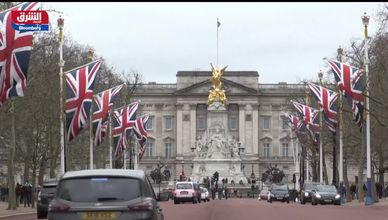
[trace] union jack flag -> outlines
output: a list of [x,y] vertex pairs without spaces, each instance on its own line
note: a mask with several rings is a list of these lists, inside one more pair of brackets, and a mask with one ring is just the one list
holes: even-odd
[[137,118],[134,127],[134,132],[137,140],[140,146],[139,158],[139,162],[140,161],[144,154],[146,149],[146,146],[145,146],[148,135],[147,131],[146,130],[146,124],[148,120],[149,116],[148,114],[145,115],[139,118]]
[[313,94],[315,98],[319,101],[320,105],[324,111],[325,123],[331,132],[334,134],[336,133],[336,127],[338,122],[337,119],[337,107],[335,104],[336,99],[337,101],[338,94],[335,92],[323,87],[317,85],[312,83],[309,83],[309,87]]
[[334,75],[339,89],[348,102],[352,104],[353,119],[360,129],[360,131],[362,130],[363,116],[365,98],[362,94],[363,86],[362,79],[360,81],[363,70],[356,68],[340,62],[329,59],[327,61]]
[[115,155],[118,156],[127,146],[127,140],[130,136],[132,133],[133,128],[136,120],[136,115],[138,106],[138,102],[135,102],[114,111],[114,115],[113,126],[114,124],[113,134],[115,150]]
[[66,104],[65,102],[67,140],[72,141],[79,133],[83,128],[89,116],[92,102],[94,85],[96,76],[99,69],[102,61],[98,60],[77,68],[73,70],[67,71],[65,75],[66,79]]
[[286,118],[287,117],[289,124],[293,131],[297,131],[301,129],[303,125],[303,122],[299,120],[300,119],[296,116],[298,115],[285,114]]
[[25,2],[9,10],[4,11],[0,13],[0,106],[10,97],[23,96],[26,88],[26,81],[29,62],[33,42],[33,31],[16,31],[12,26],[12,20],[11,15],[12,11],[18,10],[22,11],[27,10],[36,10],[38,6],[38,2]]
[[307,129],[310,133],[312,138],[315,142],[317,141],[316,136],[315,134],[319,134],[320,132],[320,128],[318,120],[318,115],[319,111],[309,106],[304,105],[294,101],[291,101],[291,102],[295,108],[296,108],[303,118],[303,123],[306,127]]
[[108,121],[107,117],[109,114],[109,112],[113,105],[114,100],[117,98],[117,95],[121,89],[122,89],[123,85],[120,85],[113,88],[105,90],[106,91],[101,92],[94,96],[94,101],[95,105],[93,107],[93,117],[92,115],[93,122],[92,120],[94,139],[94,145],[97,146],[101,144],[105,136],[107,129],[108,125]]

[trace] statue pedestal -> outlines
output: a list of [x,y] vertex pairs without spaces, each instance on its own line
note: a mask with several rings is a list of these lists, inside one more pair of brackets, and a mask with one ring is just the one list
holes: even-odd
[[193,173],[191,177],[190,177],[192,181],[202,183],[204,178],[208,177],[211,178],[216,171],[219,173],[219,184],[223,178],[227,178],[229,184],[233,180],[237,185],[241,179],[245,185],[248,181],[241,170],[241,164],[242,160],[238,158],[229,159],[194,159],[193,162],[194,167],[193,168]]
[[194,181],[202,183],[204,178],[208,177],[211,178],[216,171],[219,173],[219,182],[224,178],[228,178],[228,183],[233,180],[237,185],[241,179],[245,183],[247,183],[247,179],[241,170],[241,163],[242,161],[238,152],[237,139],[228,134],[228,115],[225,106],[218,102],[214,102],[209,106],[207,116],[207,123],[208,129],[201,138],[197,140],[194,146],[196,156],[193,160],[193,172],[190,178]]

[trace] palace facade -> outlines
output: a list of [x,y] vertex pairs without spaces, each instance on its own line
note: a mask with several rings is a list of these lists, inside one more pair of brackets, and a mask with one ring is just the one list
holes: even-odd
[[[260,84],[258,71],[225,71],[221,79],[227,99],[227,125],[226,132],[231,136],[236,137],[244,151],[241,153],[242,163],[241,168],[245,176],[249,178],[253,174],[257,180],[269,165],[276,166],[285,172],[287,178],[290,182],[295,169],[293,144],[290,139],[291,135],[284,113],[290,112],[290,99],[304,96],[306,88],[303,84],[289,84],[285,83],[273,84]],[[176,84],[160,84],[153,82],[139,85],[132,96],[132,101],[140,101],[138,112],[138,116],[146,113],[150,115],[146,128],[149,134],[146,145],[146,151],[138,167],[149,173],[156,168],[160,160],[164,163],[171,174],[171,180],[179,179],[179,173],[183,170],[186,177],[192,175],[194,153],[191,149],[197,137],[201,137],[208,127],[207,122],[207,109],[208,95],[211,84],[211,71],[180,71],[176,75],[177,79]]]

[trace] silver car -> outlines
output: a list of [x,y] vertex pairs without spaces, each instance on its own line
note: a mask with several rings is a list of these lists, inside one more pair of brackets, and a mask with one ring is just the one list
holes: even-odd
[[87,170],[67,172],[63,175],[58,184],[55,196],[49,206],[48,213],[48,220],[54,220],[126,220],[130,219],[153,220],[163,220],[164,218],[151,184],[143,171],[139,170],[111,169],[97,169],[95,170]]

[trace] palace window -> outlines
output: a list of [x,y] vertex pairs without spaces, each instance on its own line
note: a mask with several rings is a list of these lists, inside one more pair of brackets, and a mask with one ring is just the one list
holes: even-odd
[[146,126],[145,130],[146,129],[148,131],[153,130],[153,118],[155,117],[150,116],[147,121]]
[[264,149],[263,147],[264,153],[263,151],[264,158],[269,158],[270,156],[270,147],[269,143],[264,143]]
[[165,157],[167,158],[171,158],[172,156],[172,144],[170,143],[165,143]]
[[282,154],[283,158],[287,158],[288,156],[288,143],[283,143],[282,146]]
[[197,129],[200,130],[205,130],[206,126],[205,128],[205,118],[203,117],[199,117],[197,120]]
[[169,117],[165,117],[165,130],[172,130],[172,117],[168,116]]
[[270,117],[262,117],[262,128],[266,130],[269,130],[270,128]]
[[153,154],[153,143],[147,143],[146,146],[146,157],[148,158],[152,158]]

